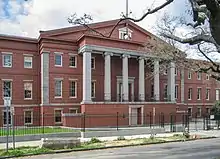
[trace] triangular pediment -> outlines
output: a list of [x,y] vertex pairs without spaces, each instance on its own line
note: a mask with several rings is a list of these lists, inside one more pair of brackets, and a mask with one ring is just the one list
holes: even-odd
[[[86,28],[88,27],[82,26],[76,26],[65,28],[58,29],[46,31],[41,31],[41,36],[48,37],[53,37],[71,40],[75,40],[79,39],[82,35],[87,34],[92,34],[100,36],[104,36],[103,35],[107,37],[116,39],[120,38],[119,32],[127,29],[132,33],[132,38],[129,40],[135,41],[139,41],[143,42],[147,39],[153,35],[147,31],[134,23],[130,21],[123,21],[119,24],[118,24],[116,28],[115,26],[118,22],[120,20],[118,19],[116,20],[106,21],[97,23],[89,24],[89,28],[93,28],[91,29]],[[109,36],[114,27],[115,28],[110,37]]]

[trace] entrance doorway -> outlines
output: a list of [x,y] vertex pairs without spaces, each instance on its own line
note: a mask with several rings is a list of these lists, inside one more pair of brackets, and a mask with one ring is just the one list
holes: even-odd
[[129,109],[129,125],[133,126],[142,125],[143,123],[143,106],[130,106]]

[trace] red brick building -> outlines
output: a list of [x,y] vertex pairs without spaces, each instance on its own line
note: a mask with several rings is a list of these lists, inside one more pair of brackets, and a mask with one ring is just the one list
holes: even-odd
[[[81,113],[96,114],[138,114],[130,117],[125,123],[130,125],[143,124],[144,118],[140,115],[151,112],[158,113],[163,112],[164,114],[177,113],[182,110],[187,110],[192,113],[198,112],[199,115],[210,111],[210,108],[216,100],[219,100],[219,93],[220,85],[213,79],[209,78],[209,75],[182,70],[175,68],[175,63],[171,62],[167,74],[161,74],[159,70],[160,66],[160,57],[154,57],[149,50],[147,52],[145,43],[155,36],[137,25],[129,21],[128,23],[123,22],[118,25],[109,39],[94,33],[82,26],[78,26],[48,31],[41,31],[38,39],[34,39],[21,37],[2,35],[0,37],[0,51],[2,60],[0,62],[0,97],[8,96],[12,99],[11,103],[14,108],[14,115],[22,117],[18,125],[38,125],[42,124],[49,125],[61,124],[66,125],[77,124],[78,119],[73,122],[69,118],[61,115],[69,113],[74,114]],[[89,26],[103,34],[107,34],[117,22],[117,20],[95,23]],[[5,118],[6,114],[2,98],[0,101],[0,110],[2,113],[0,125],[4,125],[6,121]],[[154,62],[153,71],[145,63],[149,61]],[[105,121],[99,120],[95,121],[101,125],[108,125],[107,119]],[[146,78],[145,75],[153,72],[154,79]],[[48,114],[52,116],[51,120],[44,119],[43,114]],[[125,33],[129,34],[126,39]],[[38,116],[43,116],[40,118],[34,118]]]

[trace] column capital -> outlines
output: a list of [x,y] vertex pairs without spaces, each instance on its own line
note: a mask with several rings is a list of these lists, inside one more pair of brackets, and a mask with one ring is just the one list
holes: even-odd
[[104,55],[105,56],[109,56],[107,55],[113,56],[113,53],[111,52],[104,52],[103,56]]
[[122,57],[123,58],[128,57],[126,58],[130,58],[130,55],[128,54],[123,54]]
[[146,60],[146,57],[142,56],[140,56],[139,55],[138,60]]

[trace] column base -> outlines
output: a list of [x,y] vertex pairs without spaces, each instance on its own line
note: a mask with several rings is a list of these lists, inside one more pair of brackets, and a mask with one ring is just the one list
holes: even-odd
[[92,100],[84,100],[80,103],[83,104],[91,104],[92,102]]

